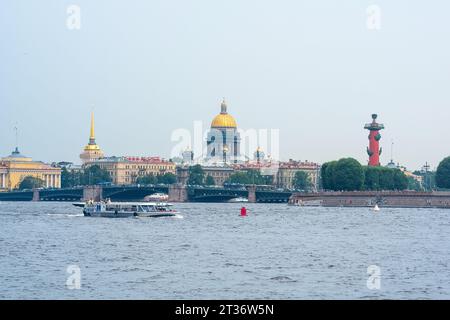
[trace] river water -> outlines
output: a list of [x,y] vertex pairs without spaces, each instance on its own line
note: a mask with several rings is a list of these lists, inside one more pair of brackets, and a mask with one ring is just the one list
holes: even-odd
[[[115,219],[82,217],[81,210],[68,203],[24,202],[20,203],[2,202],[0,206],[0,299],[7,299],[387,299],[450,299],[450,211],[434,209],[384,209],[376,213],[364,208],[319,208],[291,207],[284,204],[247,204],[248,217],[239,217],[240,204],[210,204],[188,203],[176,204],[183,217],[173,218],[141,218]],[[79,283],[79,290],[72,286]]]

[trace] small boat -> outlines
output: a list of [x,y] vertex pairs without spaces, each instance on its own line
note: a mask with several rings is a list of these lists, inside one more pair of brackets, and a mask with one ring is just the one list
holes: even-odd
[[247,203],[248,201],[248,199],[244,197],[238,197],[231,199],[227,202],[234,203]]
[[83,210],[84,216],[93,217],[121,218],[138,217],[171,217],[176,216],[179,212],[172,209],[172,205],[168,203],[160,202],[102,202],[90,202],[86,203]]
[[161,193],[155,193],[145,197],[144,200],[146,202],[163,202],[168,201],[169,198],[167,194]]
[[84,207],[85,205],[85,203],[83,202],[77,202],[72,204],[74,205],[72,206],[79,207]]
[[376,204],[374,208],[371,210],[376,211],[380,211],[380,209],[378,205]]
[[290,203],[287,204],[291,206],[308,207],[321,207],[323,204],[322,200],[308,200],[302,201],[304,200],[298,200],[298,201]]

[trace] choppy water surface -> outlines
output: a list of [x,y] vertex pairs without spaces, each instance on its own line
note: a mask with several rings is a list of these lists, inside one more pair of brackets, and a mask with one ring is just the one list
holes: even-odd
[[[422,298],[450,299],[450,211],[433,209],[384,209],[376,214],[368,209],[290,207],[283,204],[247,204],[249,217],[239,217],[240,204],[201,204],[185,203],[175,205],[182,212],[183,218],[136,218],[124,219],[86,218],[81,215],[81,210],[68,203],[4,203],[0,204],[0,299],[39,299],[243,299],[305,299],[397,298],[402,299]],[[81,272],[81,288],[71,290],[66,287],[68,265],[78,265]],[[381,269],[381,289],[369,290],[366,283],[369,276],[367,269],[372,264]]]

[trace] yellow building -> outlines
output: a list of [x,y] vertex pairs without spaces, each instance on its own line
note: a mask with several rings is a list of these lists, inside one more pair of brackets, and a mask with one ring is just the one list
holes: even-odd
[[96,144],[95,135],[94,113],[91,114],[91,119],[90,136],[88,145],[86,145],[84,149],[82,154],[80,154],[80,158],[81,158],[83,164],[94,161],[94,160],[99,159],[104,157],[104,154],[98,145]]
[[0,191],[7,191],[19,188],[20,183],[25,177],[30,176],[40,179],[44,181],[43,187],[50,188],[61,188],[61,169],[38,161],[33,161],[31,158],[21,155],[17,147],[13,153],[9,156],[4,158],[0,158]]
[[275,176],[274,177],[274,184],[278,186],[278,187],[291,189],[294,188],[294,180],[296,172],[302,171],[308,174],[311,185],[313,190],[318,190],[319,179],[320,165],[316,163],[305,161],[306,162],[296,161],[291,159],[287,162],[280,162],[279,167]]
[[88,167],[96,165],[110,173],[113,184],[120,185],[132,184],[136,183],[136,179],[139,177],[143,177],[149,175],[155,175],[153,176],[161,175],[168,173],[176,174],[176,164],[170,161],[165,160],[158,157],[105,157],[107,158],[97,159],[87,163],[83,166]]

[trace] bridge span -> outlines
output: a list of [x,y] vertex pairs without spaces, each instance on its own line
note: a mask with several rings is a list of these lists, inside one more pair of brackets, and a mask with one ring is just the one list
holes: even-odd
[[74,202],[92,200],[110,199],[113,201],[141,201],[147,196],[156,193],[164,193],[169,195],[169,201],[174,202],[225,202],[238,197],[244,197],[248,198],[249,202],[274,203],[287,203],[292,193],[288,191],[268,190],[255,185],[250,185],[239,188],[207,187],[195,186],[173,185],[131,185],[117,186],[113,185],[111,186],[89,186],[72,188],[50,189],[40,189],[20,191],[4,192],[0,192],[0,201],[63,201]]

